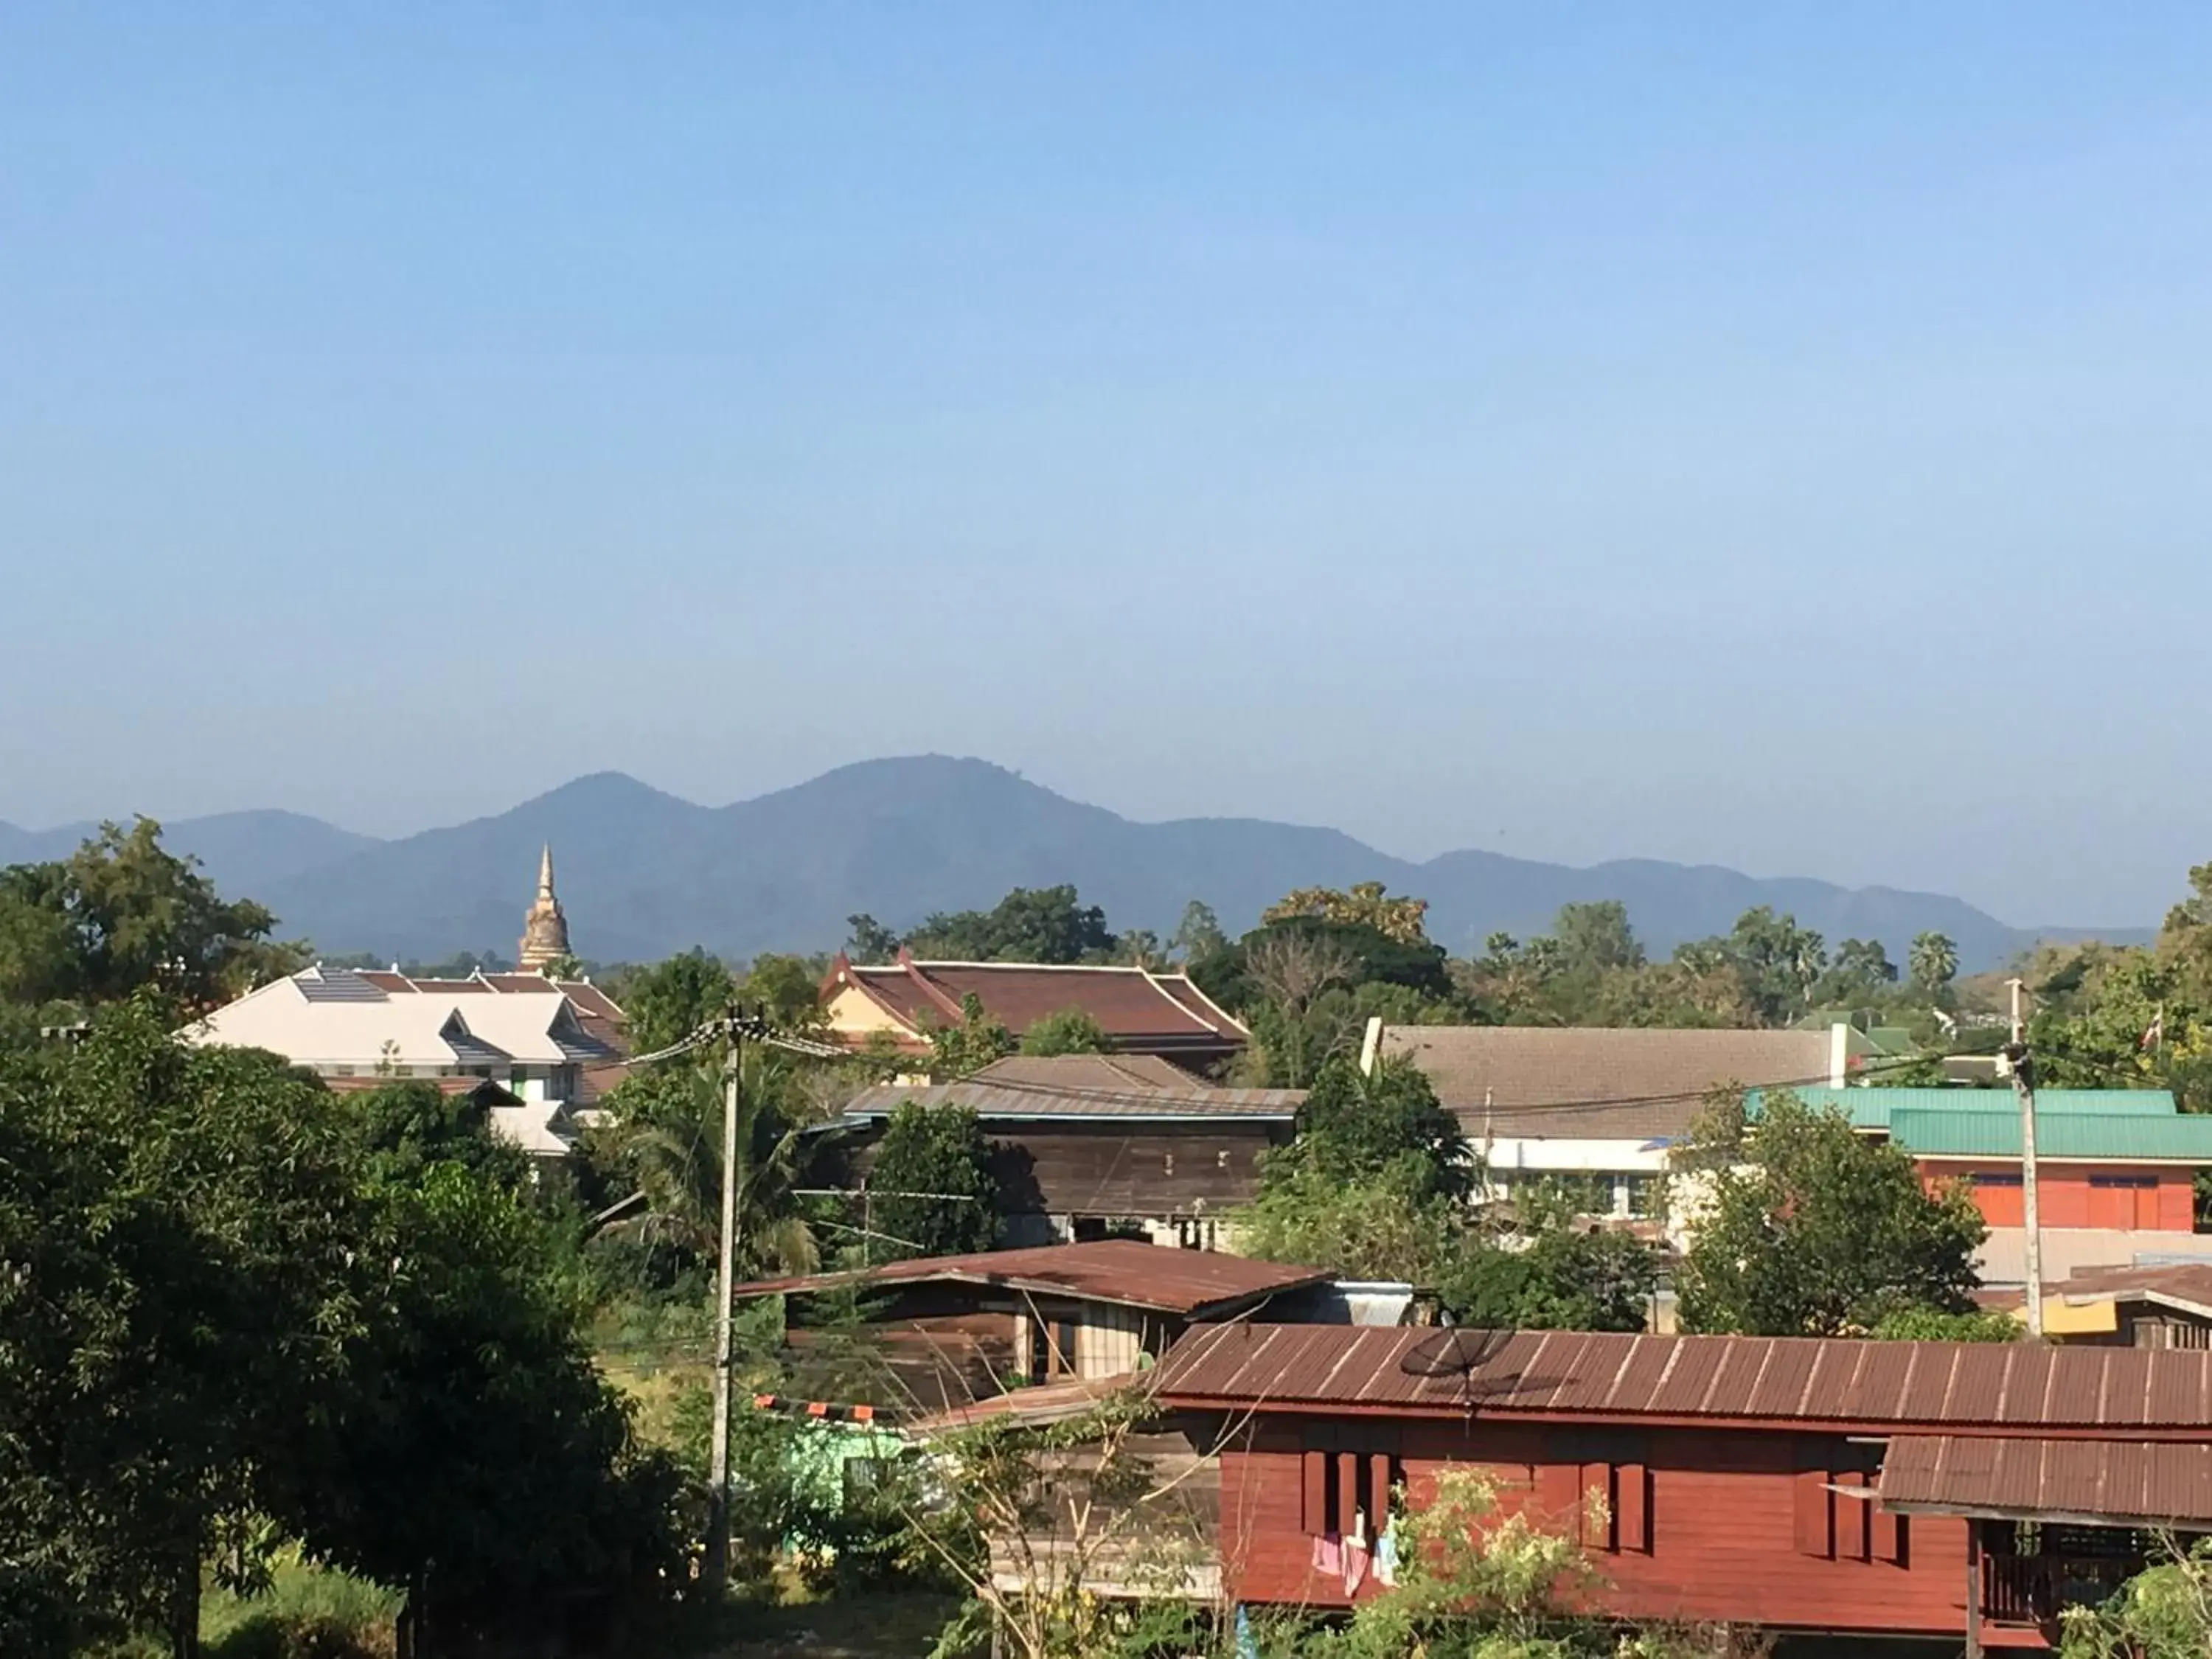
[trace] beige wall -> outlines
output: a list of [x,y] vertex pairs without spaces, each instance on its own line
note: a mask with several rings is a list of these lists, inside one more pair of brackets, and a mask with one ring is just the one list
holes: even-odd
[[886,1012],[876,1001],[859,988],[849,985],[840,988],[830,1001],[825,1011],[830,1030],[841,1035],[863,1038],[872,1032],[882,1031],[908,1038],[912,1035],[907,1027]]

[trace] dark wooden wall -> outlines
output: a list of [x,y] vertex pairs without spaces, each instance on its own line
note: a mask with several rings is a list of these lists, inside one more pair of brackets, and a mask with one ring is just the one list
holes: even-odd
[[1498,1483],[1501,1516],[1525,1511],[1549,1530],[1577,1528],[1580,1492],[1593,1485],[1609,1493],[1613,1518],[1605,1534],[1583,1540],[1603,1583],[1591,1596],[1591,1610],[1635,1620],[1737,1622],[1844,1632],[1956,1636],[1965,1632],[1966,1523],[1960,1519],[1885,1516],[1876,1502],[1834,1495],[1826,1487],[1870,1482],[1871,1449],[1838,1437],[1665,1429],[1635,1431],[1564,1431],[1523,1425],[1394,1423],[1352,1419],[1337,1425],[1273,1419],[1222,1455],[1220,1506],[1224,1577],[1234,1595],[1259,1602],[1344,1606],[1342,1583],[1311,1570],[1315,1456],[1356,1457],[1360,1444],[1395,1457],[1416,1509],[1432,1498],[1437,1473],[1452,1462],[1480,1466]]
[[[1162,1218],[1216,1214],[1249,1201],[1256,1193],[1260,1153],[1291,1138],[1288,1122],[1133,1123],[1124,1119],[1103,1117],[1027,1121],[988,1119],[984,1126],[994,1148],[993,1166],[1005,1195],[1001,1206],[1006,1212],[1106,1217]],[[857,1184],[872,1166],[877,1129],[848,1137],[830,1154],[842,1176]]]

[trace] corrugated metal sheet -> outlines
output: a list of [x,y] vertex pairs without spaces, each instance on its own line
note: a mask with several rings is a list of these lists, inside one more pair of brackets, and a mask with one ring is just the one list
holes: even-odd
[[[2179,1161],[2212,1164],[2212,1115],[2071,1115],[2045,1110],[2039,1094],[2036,1128],[2039,1159],[2089,1159],[2108,1162]],[[1893,1143],[1917,1155],[1929,1157],[2021,1157],[2021,1138],[2018,1112],[1906,1109],[1893,1113],[1889,1129]]]
[[1023,1083],[989,1084],[975,1079],[923,1087],[880,1084],[860,1091],[846,1105],[848,1119],[882,1118],[910,1100],[928,1106],[960,1105],[987,1119],[1038,1119],[1076,1115],[1190,1120],[1213,1116],[1292,1120],[1304,1097],[1304,1091],[1252,1089],[1153,1090],[1131,1085],[1118,1089],[1073,1088]]
[[1170,1405],[1229,1401],[1262,1408],[1359,1404],[1452,1413],[1567,1413],[1607,1418],[1680,1417],[1863,1424],[2014,1425],[2201,1430],[2212,1422],[2212,1352],[1731,1337],[1228,1324],[1191,1330],[1175,1344],[1159,1367],[1158,1395]]
[[[1792,1091],[1805,1104],[1816,1109],[1841,1109],[1856,1127],[1868,1129],[1889,1129],[1894,1113],[1902,1110],[1970,1111],[2018,1114],[2017,1100],[2010,1089],[1804,1086]],[[2039,1124],[2045,1115],[2174,1116],[2177,1109],[2173,1095],[2162,1090],[2044,1090],[2038,1091]],[[1754,1090],[1747,1097],[1747,1108],[1755,1115],[1766,1091]]]
[[2118,1524],[2212,1526],[2212,1444],[1941,1436],[1902,1436],[1889,1442],[1880,1483],[1881,1501],[1888,1508],[1947,1514],[2094,1518]]
[[1330,1277],[1326,1270],[1114,1239],[952,1256],[917,1258],[895,1262],[860,1273],[831,1273],[760,1280],[733,1287],[738,1297],[814,1291],[854,1283],[888,1285],[937,1281],[1000,1286],[1040,1294],[1058,1294],[1186,1316],[1325,1281]]

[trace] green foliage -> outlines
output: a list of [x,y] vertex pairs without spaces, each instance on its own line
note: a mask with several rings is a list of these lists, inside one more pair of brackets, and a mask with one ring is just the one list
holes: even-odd
[[1646,964],[1645,951],[1633,933],[1625,904],[1618,901],[1565,904],[1558,913],[1552,930],[1562,972],[1594,975],[1620,969],[1637,969]]
[[1187,905],[1168,944],[1187,965],[1205,959],[1228,947],[1229,943],[1212,908],[1199,900],[1192,899]]
[[1928,1308],[1913,1308],[1894,1310],[1882,1316],[1871,1334],[1881,1340],[2005,1343],[2021,1340],[2026,1328],[2021,1321],[2006,1313],[1978,1310],[1961,1312],[1947,1312]]
[[1936,931],[1925,931],[1914,937],[1908,956],[1908,969],[1912,986],[1924,995],[1942,1000],[1948,999],[1960,964],[1956,945],[1948,936]]
[[366,1169],[378,1181],[404,1184],[419,1180],[431,1165],[444,1163],[459,1164],[510,1192],[521,1193],[531,1184],[530,1156],[492,1133],[488,1109],[467,1097],[449,1097],[427,1080],[394,1080],[337,1102],[331,1109],[350,1121],[353,1134],[367,1155]]
[[1264,1164],[1261,1189],[1253,1204],[1234,1213],[1240,1251],[1251,1256],[1327,1269],[1340,1277],[1436,1285],[1454,1255],[1462,1212],[1437,1187],[1434,1170],[1421,1154],[1413,1152],[1352,1176],[1312,1158],[1286,1157],[1287,1147],[1270,1155]]
[[696,949],[637,971],[622,986],[621,1005],[628,1018],[628,1035],[633,1053],[650,1054],[677,1043],[710,1020],[722,1016],[735,995],[735,984],[727,969],[718,960]]
[[759,1009],[778,1030],[802,1031],[822,1025],[825,1020],[818,995],[823,973],[805,957],[765,952],[753,959],[736,994],[742,1004]]
[[[723,1086],[710,1049],[704,1062],[655,1067],[624,1080],[606,1099],[611,1123],[592,1135],[593,1152],[617,1182],[644,1197],[643,1209],[611,1222],[600,1236],[609,1245],[640,1247],[658,1258],[664,1273],[675,1275],[714,1261],[719,1247],[722,1186]],[[819,1263],[819,1248],[794,1193],[807,1149],[790,1094],[793,1073],[780,1054],[750,1044],[744,1047],[738,1097],[736,1259],[741,1273],[811,1271]]]
[[[1037,890],[1014,889],[991,910],[933,914],[903,940],[906,950],[923,959],[1065,963],[1111,959],[1118,947],[1100,907],[1081,905],[1073,885],[1065,884]],[[856,934],[861,918],[854,918]]]
[[1626,1232],[1576,1225],[1563,1213],[1531,1221],[1523,1237],[1510,1243],[1479,1242],[1462,1249],[1437,1281],[1441,1300],[1462,1324],[1494,1328],[1637,1332],[1646,1329],[1657,1277],[1656,1255],[1651,1247]]
[[1898,982],[1899,972],[1879,940],[1845,939],[1838,948],[1829,967],[1813,991],[1812,1001],[1820,1004],[1855,1007],[1870,1005],[1887,996]]
[[1968,1292],[1977,1285],[1972,1254],[1987,1231],[1969,1198],[1957,1188],[1931,1196],[1903,1150],[1860,1137],[1840,1112],[1813,1113],[1786,1090],[1769,1092],[1738,1164],[1722,1156],[1699,1158],[1693,1145],[1686,1167],[1708,1166],[1698,1178],[1696,1237],[1678,1277],[1680,1316],[1686,1330],[1770,1335],[1824,1335],[1872,1329],[1887,1315],[1918,1306],[1955,1314],[1972,1310]]
[[2136,1575],[2103,1607],[2069,1608],[2064,1613],[2061,1650],[2065,1659],[2201,1659],[2212,1650],[2212,1540],[2200,1540],[2185,1548],[2169,1542],[2166,1559]]
[[1624,905],[1609,902],[1562,906],[1550,934],[1522,942],[1503,932],[1488,937],[1482,957],[1452,966],[1461,993],[1484,1018],[1497,1023],[1635,1026],[1714,1026],[1743,1020],[1741,984],[1723,955],[1711,948],[1661,964],[1650,963],[1632,931]]
[[864,912],[848,916],[848,936],[842,952],[853,963],[862,964],[880,964],[893,961],[902,945],[900,936]]
[[1375,933],[1396,944],[1418,947],[1428,944],[1424,921],[1428,902],[1414,896],[1385,897],[1386,885],[1379,882],[1356,883],[1346,891],[1316,887],[1295,890],[1262,913],[1262,927],[1308,920],[1330,926],[1342,925]]
[[1337,1180],[1352,1181],[1409,1156],[1419,1160],[1426,1192],[1456,1200],[1468,1197],[1480,1175],[1477,1161],[1455,1118],[1441,1106],[1425,1075],[1407,1060],[1388,1058],[1364,1074],[1351,1060],[1334,1060],[1322,1069],[1297,1113],[1296,1139],[1269,1158],[1261,1187],[1304,1164]]
[[199,1621],[203,1560],[245,1570],[261,1558],[231,1546],[273,1528],[315,1555],[426,1597],[453,1631],[513,1632],[575,1591],[659,1598],[684,1571],[674,1472],[635,1450],[623,1410],[594,1372],[580,1337],[562,1224],[449,1123],[425,1119],[405,1096],[363,1118],[270,1054],[178,1043],[152,997],[106,1010],[82,1045],[0,1048],[0,1556],[11,1568],[0,1609],[0,1651],[40,1656],[149,1626],[187,1648]]
[[292,971],[308,959],[304,948],[270,943],[276,918],[252,901],[224,902],[192,859],[174,857],[161,847],[159,823],[141,817],[128,831],[107,823],[65,860],[0,869],[0,1002],[30,1007],[94,1008],[150,988],[182,1012],[197,1014],[229,1000],[257,981]]
[[1800,927],[1790,915],[1777,916],[1770,907],[1760,906],[1743,913],[1726,936],[1680,946],[1676,954],[1678,963],[1717,962],[1735,973],[1746,1008],[1755,1024],[1771,1027],[1783,1025],[1813,1005],[1815,988],[1830,969],[1825,940],[1819,933]]
[[1093,1016],[1082,1009],[1073,1008],[1049,1014],[1033,1023],[1023,1035],[1019,1051],[1025,1055],[1040,1056],[1106,1054],[1112,1050],[1111,1040]]
[[962,1254],[989,1249],[997,1233],[999,1186],[990,1169],[990,1150],[975,1113],[963,1107],[924,1105],[910,1100],[896,1107],[888,1121],[869,1177],[870,1189],[889,1194],[904,1192],[963,1195],[960,1199],[881,1197],[872,1202],[873,1230],[888,1237],[864,1241],[871,1260]]
[[390,1635],[404,1599],[386,1588],[303,1559],[295,1549],[287,1549],[271,1564],[266,1585],[248,1595],[216,1589],[207,1598],[199,1627],[204,1659],[383,1659],[391,1650]]
[[957,1024],[931,1026],[926,1033],[933,1053],[929,1069],[933,1077],[944,1082],[965,1077],[1014,1052],[1016,1044],[1005,1025],[988,1018],[979,998],[971,993],[962,998],[962,1017]]

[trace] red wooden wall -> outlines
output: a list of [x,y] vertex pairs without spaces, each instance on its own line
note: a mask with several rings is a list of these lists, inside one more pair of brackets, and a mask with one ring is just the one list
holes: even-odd
[[1433,1492],[1437,1472],[1450,1462],[1484,1466],[1501,1486],[1501,1516],[1526,1509],[1555,1531],[1573,1528],[1586,1482],[1611,1493],[1612,1520],[1603,1536],[1586,1537],[1587,1553],[1603,1580],[1589,1610],[1636,1620],[1726,1621],[1833,1631],[1963,1636],[1967,1528],[1958,1518],[1891,1516],[1875,1502],[1832,1493],[1830,1486],[1871,1485],[1875,1448],[1852,1445],[1841,1437],[1679,1429],[1574,1431],[1523,1425],[1341,1424],[1333,1427],[1273,1419],[1222,1454],[1221,1539],[1224,1580],[1233,1596],[1255,1602],[1346,1606],[1343,1585],[1313,1571],[1309,1516],[1316,1511],[1314,1442],[1328,1443],[1322,1455],[1346,1458],[1362,1432],[1383,1436],[1417,1508]]
[[[2194,1226],[2192,1170],[2176,1166],[2065,1164],[2039,1160],[2039,1204],[2041,1224],[2046,1228],[2137,1229],[2189,1232]],[[2020,1164],[1993,1161],[1980,1164],[1927,1163],[1920,1167],[1930,1186],[1973,1177],[1971,1191],[1978,1209],[1990,1226],[2020,1227],[2025,1224]]]

